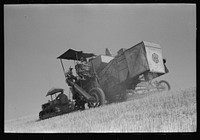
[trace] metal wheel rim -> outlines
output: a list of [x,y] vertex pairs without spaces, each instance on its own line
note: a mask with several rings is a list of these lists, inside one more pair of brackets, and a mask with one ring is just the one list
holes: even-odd
[[167,91],[169,89],[167,84],[163,82],[159,84],[157,88],[158,88],[159,91]]
[[98,100],[98,96],[95,94],[90,95],[94,97],[95,97],[96,101],[92,102],[89,103],[91,107],[97,107],[99,104]]

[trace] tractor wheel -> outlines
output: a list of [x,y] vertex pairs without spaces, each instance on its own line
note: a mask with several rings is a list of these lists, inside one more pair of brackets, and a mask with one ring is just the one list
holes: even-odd
[[159,91],[169,91],[171,89],[170,84],[166,81],[162,80],[158,83],[157,88]]
[[94,107],[96,107],[101,106],[105,104],[105,95],[102,89],[100,88],[94,88],[90,90],[89,94],[95,98],[97,100],[93,102],[89,102],[88,105],[89,108]]
[[42,119],[44,113],[45,112],[41,111],[39,113],[39,119]]

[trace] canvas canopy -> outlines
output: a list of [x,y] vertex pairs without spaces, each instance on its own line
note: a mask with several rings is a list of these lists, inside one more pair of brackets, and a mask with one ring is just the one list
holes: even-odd
[[64,90],[65,89],[57,88],[53,88],[48,91],[46,96],[52,95],[59,92],[63,92]]
[[75,60],[81,61],[80,60],[81,57],[86,58],[92,57],[97,55],[93,54],[94,53],[83,53],[83,51],[78,51],[71,49],[68,50],[60,56],[56,58],[60,59]]

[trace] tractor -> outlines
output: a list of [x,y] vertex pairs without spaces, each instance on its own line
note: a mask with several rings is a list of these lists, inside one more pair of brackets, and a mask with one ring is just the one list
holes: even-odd
[[[74,105],[72,101],[68,99],[68,97],[63,93],[64,91],[64,89],[58,88],[52,88],[52,89],[48,91],[46,96],[51,96],[51,100],[47,101],[49,102],[42,105],[42,111],[40,111],[39,115],[39,119],[44,119],[52,117],[66,113],[68,113],[74,111]],[[55,94],[59,93],[61,94],[58,94],[58,96]],[[54,95],[55,97],[52,96]]]

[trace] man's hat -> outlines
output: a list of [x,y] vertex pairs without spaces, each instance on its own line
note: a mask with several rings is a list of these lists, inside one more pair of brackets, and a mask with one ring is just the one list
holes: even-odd
[[82,57],[79,59],[82,61],[86,61],[86,58]]

